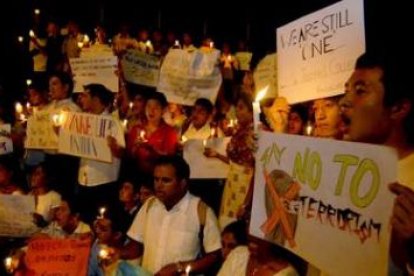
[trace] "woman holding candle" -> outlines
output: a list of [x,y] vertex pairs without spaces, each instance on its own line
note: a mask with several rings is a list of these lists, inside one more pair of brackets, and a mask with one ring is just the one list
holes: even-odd
[[127,139],[127,150],[137,166],[141,173],[152,173],[153,165],[157,157],[161,155],[170,155],[176,153],[178,145],[178,136],[174,128],[166,124],[162,117],[167,105],[167,101],[164,94],[157,92],[153,92],[148,98],[145,108],[145,112],[147,120],[144,125],[136,125],[129,131]]
[[204,154],[208,157],[218,158],[224,162],[229,163],[230,167],[222,198],[219,219],[220,226],[223,228],[229,223],[236,220],[237,215],[244,206],[248,199],[253,174],[254,162],[254,157],[253,153],[254,145],[253,116],[252,100],[250,96],[246,94],[240,94],[236,107],[236,115],[238,122],[238,126],[227,147],[227,156],[222,155],[210,148],[206,148]]

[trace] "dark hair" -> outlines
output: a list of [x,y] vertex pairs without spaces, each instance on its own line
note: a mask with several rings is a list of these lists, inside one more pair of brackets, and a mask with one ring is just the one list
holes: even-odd
[[85,90],[89,90],[89,93],[91,97],[96,97],[100,100],[103,105],[107,107],[113,103],[113,93],[103,85],[101,84],[93,83],[91,84],[85,85],[84,88]]
[[308,107],[306,105],[302,104],[295,104],[294,106],[293,104],[290,110],[290,113],[297,113],[301,119],[303,123],[306,123],[308,120]]
[[177,155],[163,155],[158,158],[155,162],[155,164],[154,168],[158,166],[169,165],[170,165],[174,167],[176,176],[178,180],[188,180],[190,175],[190,168],[187,162],[181,156]]
[[239,94],[237,101],[241,101],[247,106],[248,110],[252,112],[253,110],[253,105],[252,107],[253,100],[252,96],[249,94],[243,92]]
[[230,233],[232,234],[239,245],[246,245],[248,241],[247,234],[247,226],[246,222],[242,220],[238,220],[229,224],[223,229],[222,234]]
[[54,72],[49,75],[49,80],[53,77],[55,77],[59,79],[63,85],[68,85],[68,93],[67,97],[70,97],[73,91],[74,87],[74,83],[72,77],[68,74],[69,73],[57,71],[59,72]]
[[81,211],[80,205],[74,196],[66,194],[62,194],[62,196],[61,200],[66,202],[67,203],[70,210],[70,213],[73,215],[78,215],[82,212]]
[[[402,51],[404,56],[399,56],[401,51],[389,49],[386,50],[382,49],[380,50],[372,50],[361,55],[357,60],[355,65],[355,69],[365,69],[363,68],[372,69],[377,68],[381,69],[383,73],[382,80],[384,87],[384,107],[390,107],[398,103],[403,100],[408,100],[413,105],[414,105],[414,92],[413,94],[410,87],[412,76],[412,71],[405,68],[411,68],[412,64],[410,59],[406,56],[406,52]],[[407,136],[407,142],[413,145],[414,143],[414,128],[412,127],[414,124],[414,107],[412,106],[406,118],[404,119],[403,124],[404,131]]]
[[37,168],[41,168],[43,171],[45,175],[45,181],[46,187],[51,188],[51,185],[54,180],[53,174],[51,166],[47,163],[45,162],[41,162],[31,169],[31,173],[32,175]]
[[22,172],[20,168],[19,163],[17,158],[11,154],[8,154],[4,155],[0,155],[0,166],[4,168],[6,171],[11,172],[11,181],[15,184],[16,184],[20,187],[23,181],[22,176],[23,178]]
[[207,113],[211,114],[213,112],[213,108],[214,108],[212,103],[211,102],[211,101],[206,98],[199,98],[195,101],[194,106],[197,105],[198,105],[205,109],[207,112]]
[[167,107],[168,103],[166,97],[163,93],[156,91],[154,92],[149,94],[147,100],[147,102],[152,99],[158,101],[162,107],[163,108]]

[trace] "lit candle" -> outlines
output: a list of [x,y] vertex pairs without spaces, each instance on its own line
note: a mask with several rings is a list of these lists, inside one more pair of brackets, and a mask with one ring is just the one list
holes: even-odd
[[260,124],[260,115],[261,111],[260,106],[260,102],[263,98],[267,91],[269,86],[266,86],[266,87],[258,92],[255,100],[253,103],[253,116],[254,128],[254,132],[257,132]]
[[27,79],[26,82],[27,86],[31,85],[32,84],[32,80],[31,79]]
[[311,136],[313,133],[313,127],[311,122],[309,121],[308,121],[305,128],[305,135],[307,136]]
[[21,103],[20,102],[16,102],[15,107],[16,114],[17,113],[19,114],[23,112],[23,107]]
[[174,45],[175,47],[180,48],[180,45],[179,40],[175,40]]
[[24,39],[24,37],[22,36],[18,36],[18,42],[23,43]]
[[181,143],[185,143],[188,139],[185,135],[182,135],[181,138]]
[[128,124],[128,120],[126,119],[125,118],[122,122],[123,127],[126,128]]
[[140,137],[141,140],[145,142],[146,140],[145,136],[146,134],[145,130],[141,130],[140,133],[139,137]]
[[216,129],[217,128],[213,127],[211,129],[210,136],[211,138],[215,137]]
[[77,46],[80,48],[83,48],[84,44],[83,42],[77,42]]
[[52,117],[52,121],[54,125],[54,126],[58,127],[62,125],[63,121],[63,114],[53,114]]
[[188,276],[190,275],[191,269],[191,265],[187,265],[185,269],[185,275]]
[[13,273],[15,268],[14,263],[13,257],[9,256],[4,259],[4,263],[7,273]]
[[101,260],[108,259],[109,255],[109,251],[105,248],[101,248],[99,251],[99,257]]
[[40,14],[40,9],[35,9],[34,12],[37,16],[38,15]]
[[99,210],[99,217],[97,218],[102,218],[100,219],[104,218],[104,215],[106,211],[106,208],[105,207],[101,207]]
[[229,128],[235,127],[234,126],[234,120],[232,119],[231,118],[227,126]]
[[83,43],[85,44],[89,43],[90,39],[88,35],[86,33],[83,38]]
[[211,48],[214,48],[214,43],[212,40],[209,44],[210,49]]
[[30,30],[29,32],[29,36],[33,38],[35,37],[35,34],[33,30]]
[[132,109],[133,105],[133,102],[129,102],[129,109]]
[[230,54],[227,56],[227,59],[230,63],[232,59],[232,58]]
[[151,47],[152,45],[151,41],[149,40],[147,40],[145,44],[147,47]]

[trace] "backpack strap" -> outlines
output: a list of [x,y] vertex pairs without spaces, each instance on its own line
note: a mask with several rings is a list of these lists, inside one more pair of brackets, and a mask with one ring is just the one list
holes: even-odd
[[204,247],[203,245],[204,231],[204,227],[206,223],[207,209],[207,205],[200,199],[198,203],[197,209],[200,226],[199,227],[199,240],[200,242],[202,255],[206,254],[205,253]]

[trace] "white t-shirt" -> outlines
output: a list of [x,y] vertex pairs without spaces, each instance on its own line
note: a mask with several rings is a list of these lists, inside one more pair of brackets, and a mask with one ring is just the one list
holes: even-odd
[[[153,273],[157,272],[165,265],[182,261],[195,260],[200,250],[200,242],[199,237],[200,225],[198,211],[199,198],[188,193],[168,212],[162,202],[155,198],[154,200],[147,200],[136,216],[127,234],[130,238],[143,244],[144,248],[142,267]],[[217,220],[212,210],[208,206],[206,214],[206,219],[203,231],[203,246],[206,254],[221,249],[221,238]]]

